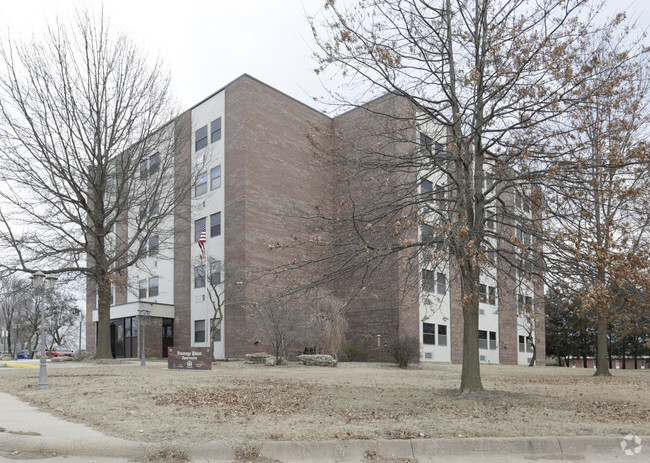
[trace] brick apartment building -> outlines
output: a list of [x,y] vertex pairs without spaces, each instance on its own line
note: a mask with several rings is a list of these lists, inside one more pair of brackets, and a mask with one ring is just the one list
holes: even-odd
[[[141,344],[139,309],[150,310],[146,328],[146,354],[153,357],[165,357],[168,346],[212,347],[217,358],[237,358],[266,348],[246,309],[269,290],[264,283],[239,285],[249,270],[271,268],[281,259],[292,259],[291,251],[278,254],[269,251],[269,245],[282,242],[305,225],[300,218],[281,213],[289,208],[306,209],[335,202],[338,192],[332,185],[337,173],[333,167],[314,162],[314,144],[340,143],[339,149],[345,150],[345,136],[365,129],[370,123],[363,110],[354,110],[332,118],[245,74],[179,116],[174,123],[188,128],[192,139],[176,141],[175,170],[190,166],[196,181],[191,195],[169,221],[173,221],[174,237],[171,247],[145,259],[144,265],[129,271],[129,285],[112,289],[111,340],[115,357],[138,357]],[[367,284],[371,299],[358,294],[345,308],[349,326],[347,341],[363,350],[365,360],[385,360],[389,357],[382,341],[398,333],[419,337],[422,361],[462,362],[462,310],[460,306],[460,283],[452,278],[455,264],[451,263],[433,273],[424,267],[408,273],[399,266],[387,264],[381,275]],[[504,264],[497,262],[482,276],[479,330],[480,359],[485,363],[524,364],[530,360],[531,347],[522,314],[524,306],[544,311],[542,288],[531,281],[514,284]],[[223,281],[225,308],[220,330],[210,343],[209,326],[212,307],[206,295],[206,278]],[[96,294],[89,284],[87,295],[87,349],[93,352],[96,340]],[[539,365],[545,362],[543,315],[534,330]],[[205,254],[202,260],[197,242],[204,228],[206,232]],[[423,189],[435,184],[435,179],[412,179]],[[347,289],[339,285],[329,288],[334,294],[345,295]],[[383,104],[402,110],[394,98],[386,98]],[[317,134],[341,134],[334,138]]]

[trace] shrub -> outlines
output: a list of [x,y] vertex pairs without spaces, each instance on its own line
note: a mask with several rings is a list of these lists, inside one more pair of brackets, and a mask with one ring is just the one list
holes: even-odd
[[401,336],[392,341],[388,345],[388,352],[400,368],[406,368],[410,362],[419,361],[420,351],[420,347],[419,338],[411,336]]
[[363,350],[355,346],[347,344],[343,344],[340,349],[346,361],[354,361],[354,359],[364,354]]

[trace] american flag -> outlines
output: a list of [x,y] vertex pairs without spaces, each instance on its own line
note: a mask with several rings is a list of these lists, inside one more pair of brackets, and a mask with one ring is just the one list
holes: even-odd
[[201,262],[202,262],[205,250],[205,246],[207,238],[205,224],[199,238],[198,243],[200,250],[200,256]]

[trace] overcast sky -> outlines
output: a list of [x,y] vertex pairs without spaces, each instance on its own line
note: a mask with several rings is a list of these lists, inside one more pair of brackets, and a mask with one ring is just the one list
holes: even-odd
[[[113,26],[126,32],[152,54],[162,54],[172,73],[175,91],[183,109],[189,108],[242,74],[247,73],[300,100],[314,106],[313,96],[324,96],[323,85],[313,71],[316,66],[311,54],[312,38],[305,16],[317,14],[325,0],[119,0],[105,0],[105,8]],[[1,35],[17,36],[39,30],[46,19],[52,20],[57,14],[65,18],[77,4],[84,3],[99,5],[99,0],[74,1],[70,0],[0,0],[0,26],[3,30]],[[617,8],[626,9],[646,27],[650,24],[650,0],[607,0],[607,9],[613,11]]]

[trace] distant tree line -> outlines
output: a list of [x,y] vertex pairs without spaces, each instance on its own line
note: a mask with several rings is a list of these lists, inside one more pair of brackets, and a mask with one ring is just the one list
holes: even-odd
[[[557,359],[557,364],[561,366],[571,366],[574,360],[581,366],[586,368],[588,359],[595,359],[597,351],[597,323],[593,317],[581,310],[580,302],[577,298],[571,299],[556,293],[550,293],[546,299],[546,351],[548,356]],[[620,368],[626,368],[626,359],[634,359],[634,368],[640,368],[639,359],[650,357],[650,334],[647,321],[639,317],[633,321],[627,320],[614,320],[608,327],[607,347],[609,363],[609,368],[613,368],[613,360],[618,359],[622,360]]]

